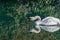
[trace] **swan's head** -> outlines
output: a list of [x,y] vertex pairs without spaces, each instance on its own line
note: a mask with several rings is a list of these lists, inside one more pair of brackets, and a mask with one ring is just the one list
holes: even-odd
[[35,20],[41,20],[40,16],[33,16],[35,17],[30,17],[29,16],[30,20],[34,21]]

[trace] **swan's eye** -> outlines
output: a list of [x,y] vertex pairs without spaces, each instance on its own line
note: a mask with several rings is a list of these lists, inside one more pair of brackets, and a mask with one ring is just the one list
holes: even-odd
[[26,21],[30,21],[31,18],[30,17],[26,17]]
[[26,18],[30,20],[31,18],[30,17]]

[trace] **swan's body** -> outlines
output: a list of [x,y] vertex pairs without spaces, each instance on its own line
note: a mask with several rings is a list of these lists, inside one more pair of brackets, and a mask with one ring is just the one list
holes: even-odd
[[[59,23],[60,25],[60,20],[58,18],[52,17],[48,17],[44,18],[41,22],[41,18],[38,16],[34,16],[36,17],[30,17],[32,21],[33,20],[34,20],[38,18],[38,20],[34,23],[36,23],[36,27],[38,30],[38,31],[34,29],[33,29],[29,32],[32,32],[39,33],[41,30],[42,29],[49,32],[54,32],[60,29],[59,25],[60,27]],[[41,29],[40,30],[40,28],[41,28]]]
[[40,24],[46,25],[50,25],[48,26],[41,26],[41,28],[49,32],[54,32],[60,29],[59,25],[60,27],[59,23],[60,25],[60,20],[57,18],[51,17],[47,17],[45,18],[41,21],[42,23]]

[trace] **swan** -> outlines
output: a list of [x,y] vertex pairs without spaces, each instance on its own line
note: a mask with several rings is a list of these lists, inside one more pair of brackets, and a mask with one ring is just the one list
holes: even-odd
[[39,33],[41,30],[42,29],[49,32],[54,32],[60,29],[59,25],[60,27],[60,20],[58,18],[52,17],[50,16],[45,18],[41,20],[41,17],[40,16],[37,16],[33,17],[29,17],[31,21],[32,19],[32,21],[36,20],[35,23],[36,24],[35,27],[39,30],[31,29],[29,32]]

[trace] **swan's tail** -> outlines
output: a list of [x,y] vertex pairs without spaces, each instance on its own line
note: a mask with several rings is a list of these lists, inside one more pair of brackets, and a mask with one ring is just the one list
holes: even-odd
[[58,24],[57,22],[59,28],[60,30],[60,19]]

